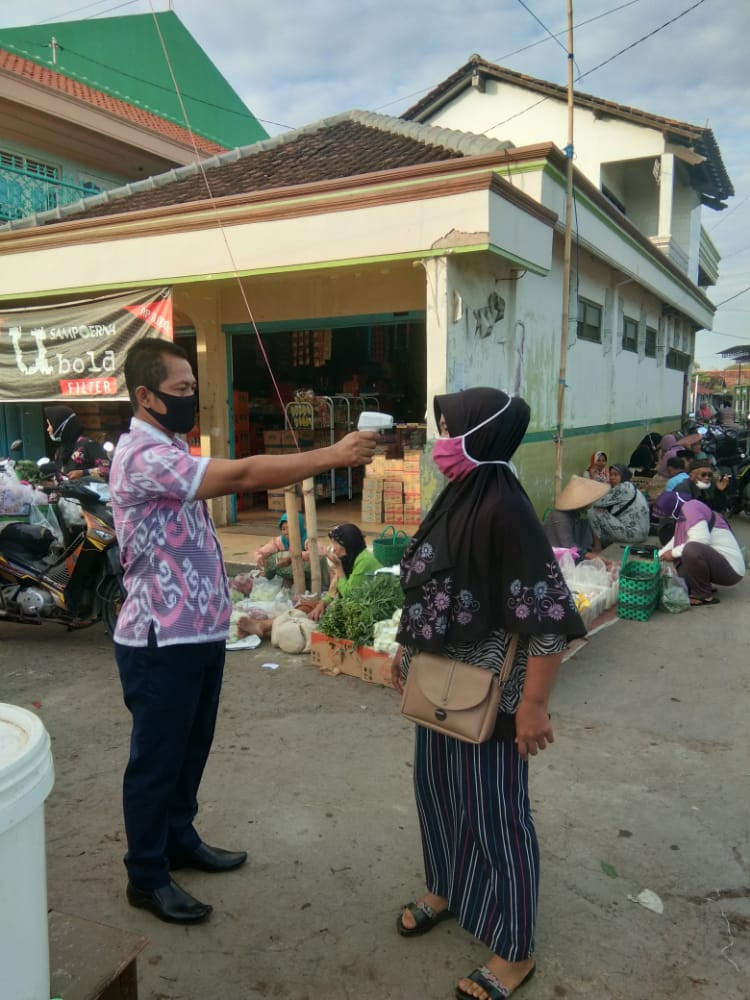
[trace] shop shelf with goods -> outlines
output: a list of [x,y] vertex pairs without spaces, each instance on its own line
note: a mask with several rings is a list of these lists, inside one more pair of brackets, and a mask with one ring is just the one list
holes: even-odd
[[[360,414],[366,409],[379,409],[377,398],[373,396],[356,397],[343,394],[336,394],[332,396],[318,396],[302,391],[296,398],[285,405],[285,417],[287,426],[299,434],[311,437],[313,448],[331,445],[355,428]],[[351,500],[355,490],[361,489],[363,475],[361,470],[333,468],[315,478],[315,497],[329,499],[335,504],[337,497],[344,497]]]

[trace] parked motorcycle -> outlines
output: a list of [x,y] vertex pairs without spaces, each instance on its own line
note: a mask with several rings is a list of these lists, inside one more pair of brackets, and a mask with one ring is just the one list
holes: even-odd
[[[86,628],[101,620],[112,635],[124,595],[123,576],[106,484],[82,480],[65,480],[55,485],[49,509],[52,522],[32,509],[31,516],[7,521],[0,526],[0,620],[34,624],[50,621],[75,629]],[[13,470],[13,462],[0,462],[0,472],[7,474]]]
[[746,453],[746,437],[743,433],[711,423],[707,426],[703,435],[702,448],[706,453],[714,458],[718,475],[726,475],[730,477],[726,493],[727,508],[725,513],[732,515],[742,512],[750,514],[750,460]]

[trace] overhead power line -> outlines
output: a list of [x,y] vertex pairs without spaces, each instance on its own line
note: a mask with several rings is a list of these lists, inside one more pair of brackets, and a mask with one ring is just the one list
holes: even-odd
[[[637,3],[642,0],[628,0],[601,13],[581,21],[573,25],[575,30],[620,11]],[[496,57],[490,61],[497,64],[513,56],[548,42],[550,38],[544,37],[503,55]],[[433,88],[428,87],[399,97],[378,106],[372,110],[379,111],[390,106],[427,93]],[[567,34],[567,28],[553,34],[553,38]]]
[[[642,1],[640,0],[627,0],[627,1],[606,11],[583,20],[574,25],[574,31],[633,5]],[[542,38],[535,41],[496,58],[490,61],[497,63],[516,55],[524,52],[547,42],[548,38]],[[555,39],[567,34],[567,28],[554,33]]]
[[694,4],[658,27],[617,52],[608,58],[584,73],[578,76],[577,80],[582,79],[611,62],[626,52],[631,50],[643,42],[657,34],[703,4],[706,0],[698,0]]
[[[631,50],[646,40],[657,34],[705,2],[705,0],[698,0],[693,5],[653,30],[617,52],[591,69],[580,75],[576,78],[576,82],[591,74],[620,56],[626,52]],[[486,134],[491,131],[524,114],[550,98],[546,96],[517,112],[483,130],[482,134]]]
[[[68,19],[71,15],[100,5],[104,0],[96,0],[96,1],[54,16],[36,23],[43,24]],[[126,0],[116,5],[97,12],[95,15],[90,15],[90,17],[97,17],[102,15],[134,4],[140,2],[140,0]]]
[[714,303],[715,308],[719,309],[719,307],[736,298],[744,294],[748,291],[750,291],[750,285],[749,285],[742,289],[738,292],[727,298],[718,303]]
[[750,198],[750,194],[744,196],[741,200],[732,207],[729,212],[723,213],[716,223],[708,229],[709,234],[714,232],[717,227],[728,218]]
[[550,31],[550,30],[532,10],[525,2],[525,0],[516,0],[534,19],[554,42],[560,46],[565,53],[568,54],[566,47],[562,43],[555,34]]

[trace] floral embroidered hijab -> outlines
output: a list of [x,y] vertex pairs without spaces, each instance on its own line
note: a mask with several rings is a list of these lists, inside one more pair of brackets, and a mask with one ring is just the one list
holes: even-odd
[[[449,482],[420,526],[400,562],[405,601],[397,638],[404,645],[441,652],[445,644],[480,640],[499,628],[512,632],[565,635],[570,639],[585,635],[585,629],[538,518],[525,492],[508,464],[480,464],[463,481]],[[465,439],[466,452],[477,461],[508,463],[524,436],[531,413],[525,401],[515,396],[502,414]],[[434,398],[436,423],[443,414],[451,436],[464,435],[508,404],[507,394],[493,388],[476,388]]]

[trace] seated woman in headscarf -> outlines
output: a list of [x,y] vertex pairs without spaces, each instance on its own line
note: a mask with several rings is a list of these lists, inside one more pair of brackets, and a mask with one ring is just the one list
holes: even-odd
[[319,620],[328,606],[336,597],[348,594],[365,579],[366,575],[382,568],[382,565],[367,547],[364,536],[357,525],[349,523],[343,523],[331,529],[329,536],[331,543],[327,551],[328,560],[331,565],[331,582],[328,590],[307,616],[315,621]]
[[732,586],[742,581],[746,570],[743,555],[736,538],[725,519],[699,500],[693,500],[677,492],[663,493],[655,502],[654,509],[658,517],[675,519],[674,535],[659,552],[661,560],[673,562],[679,576],[687,582],[691,606],[712,605],[720,602],[713,594],[711,585]]
[[702,435],[695,433],[677,438],[676,434],[667,434],[662,437],[660,445],[660,457],[657,466],[657,473],[665,479],[669,478],[669,471],[667,467],[667,463],[668,459],[679,455],[685,451],[685,457],[689,459],[691,457],[690,450],[691,444],[702,441]]
[[632,454],[627,466],[637,475],[645,477],[652,477],[656,471],[659,458],[659,446],[663,436],[657,433],[649,433],[643,437]]
[[583,472],[583,477],[594,481],[608,483],[607,456],[605,452],[601,451],[596,451],[591,454],[588,468]]
[[609,492],[609,483],[602,483],[574,475],[555,500],[553,509],[545,517],[543,525],[545,533],[551,545],[555,548],[577,549],[579,559],[591,553],[596,541],[588,516],[588,510],[590,506]]
[[103,445],[84,435],[81,421],[72,409],[63,405],[52,405],[44,408],[47,430],[50,439],[57,444],[54,456],[54,460],[58,473],[70,479],[77,479],[87,476],[94,476],[106,479],[109,473],[110,459]]
[[[279,519],[278,524],[280,535],[271,539],[255,552],[253,558],[258,568],[262,570],[267,579],[273,579],[277,574],[286,582],[291,582],[293,578],[292,561],[290,550],[288,517],[285,512]],[[309,565],[310,555],[305,522],[302,514],[298,512],[299,527],[306,582],[308,588],[311,582]],[[328,564],[321,546],[319,544],[319,555],[321,563],[321,587],[327,587],[329,582]]]
[[628,467],[620,464],[610,466],[609,475],[611,490],[601,498],[589,512],[592,530],[599,540],[593,550],[599,552],[614,542],[620,542],[628,544],[639,544],[645,542],[648,537],[650,525],[649,506],[646,498],[631,480],[631,474]]

